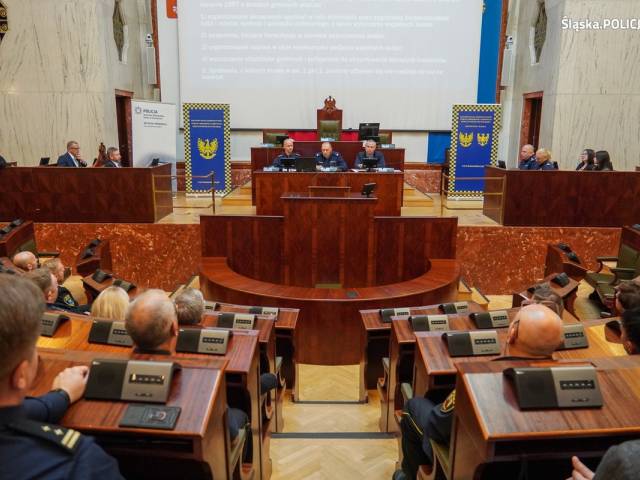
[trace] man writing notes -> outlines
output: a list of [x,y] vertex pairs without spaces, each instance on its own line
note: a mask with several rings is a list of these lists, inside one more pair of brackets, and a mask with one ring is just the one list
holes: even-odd
[[301,156],[297,153],[293,153],[294,145],[294,139],[288,138],[283,141],[283,152],[274,159],[272,166],[281,170],[284,168],[285,164],[289,159],[290,165],[295,163],[295,159],[299,158]]
[[340,153],[332,151],[332,144],[328,142],[324,142],[321,146],[321,152],[315,154],[316,165],[324,169],[329,168],[335,167],[339,171],[347,171],[347,165]]
[[86,162],[82,159],[78,142],[74,141],[69,141],[66,146],[67,152],[59,157],[57,161],[57,167],[85,167],[87,166]]
[[370,161],[377,160],[377,168],[385,168],[385,164],[384,155],[379,151],[375,149],[377,145],[375,141],[371,139],[364,141],[364,151],[358,152],[355,163],[358,168],[365,168],[364,161],[365,159],[369,159]]

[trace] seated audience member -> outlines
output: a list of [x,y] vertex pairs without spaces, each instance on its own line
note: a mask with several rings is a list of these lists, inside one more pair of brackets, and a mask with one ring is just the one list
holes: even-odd
[[[415,479],[419,466],[424,464],[433,465],[433,454],[430,443],[430,438],[449,446],[455,402],[455,389],[442,404],[435,404],[425,397],[415,397],[408,401],[402,416],[401,425],[402,436],[401,443],[403,456],[402,469],[394,472],[393,480]],[[545,306],[532,304],[521,308],[509,327],[505,354],[496,360],[515,359],[550,359],[551,355],[563,341],[562,319],[554,312]]]
[[535,156],[534,152],[534,148],[531,144],[527,144],[522,147],[519,156],[519,163],[518,168],[522,170],[529,170],[534,168],[537,162]]
[[45,262],[43,267],[49,270],[56,278],[58,289],[58,294],[54,303],[62,308],[72,308],[80,312],[86,312],[90,309],[88,305],[80,305],[75,299],[67,288],[62,285],[65,280],[65,266],[59,258],[55,258]]
[[615,304],[617,312],[622,313],[627,310],[640,307],[640,285],[632,281],[627,282],[623,282],[616,286],[615,291]]
[[115,147],[109,147],[106,154],[108,159],[105,161],[103,166],[109,168],[118,168],[122,167],[121,162],[121,155],[119,149]]
[[595,152],[595,166],[594,170],[599,171],[614,171],[610,157],[607,151],[602,150]]
[[363,168],[363,159],[375,159],[378,161],[377,168],[385,168],[385,163],[384,156],[381,151],[376,150],[376,144],[375,140],[369,139],[364,142],[364,151],[358,152],[355,163],[358,168]]
[[57,161],[57,167],[86,167],[87,165],[85,161],[82,158],[78,142],[74,141],[69,141],[66,146],[67,152],[59,157]]
[[121,479],[117,462],[103,451],[90,437],[86,437],[73,430],[53,425],[59,422],[70,405],[81,398],[85,390],[88,370],[86,366],[67,368],[54,379],[51,392],[39,397],[27,397],[38,371],[38,355],[36,344],[40,331],[40,320],[45,307],[38,289],[29,280],[14,276],[0,275],[0,355],[3,360],[0,369],[0,463],[4,472],[3,478],[56,478],[79,479]]
[[33,282],[39,289],[41,291],[45,301],[47,309],[60,311],[61,310],[68,310],[54,303],[58,295],[58,286],[56,277],[46,268],[39,268],[28,272],[23,276]]
[[293,152],[294,146],[294,139],[288,138],[283,141],[283,152],[274,159],[272,166],[277,168],[282,169],[284,166],[282,162],[288,159],[294,160],[300,157],[300,155]]
[[100,293],[91,306],[91,315],[98,318],[120,321],[124,321],[129,303],[129,297],[125,290],[117,286],[108,287]]
[[592,471],[587,467],[576,457],[572,457],[573,473],[569,480],[634,480],[638,478],[638,471],[640,471],[640,440],[632,440],[609,448],[601,460],[595,472]]
[[[174,300],[176,313],[179,325],[197,325],[201,323],[204,312],[204,299],[200,290],[193,288],[185,288]],[[277,377],[272,373],[266,372],[261,374],[260,380],[261,392],[264,393],[277,387]]]
[[626,352],[631,355],[640,353],[640,308],[634,308],[623,311],[621,319],[621,340]]
[[[138,353],[149,353],[170,355],[174,353],[174,338],[178,333],[178,322],[175,307],[173,303],[162,290],[150,289],[137,296],[130,304],[126,312],[125,325],[127,331],[131,337]],[[229,429],[232,440],[236,437],[240,429],[245,428],[248,424],[248,416],[242,410],[230,408],[228,412]],[[246,447],[250,447],[251,443],[247,438]]]
[[548,282],[538,284],[534,288],[534,290],[530,299],[523,302],[522,306],[533,304],[540,304],[549,308],[562,317],[564,309],[564,304],[562,298],[554,292]]
[[594,160],[595,158],[595,154],[594,150],[590,149],[585,149],[579,156],[580,161],[576,167],[576,171],[589,171],[594,170],[595,166]]
[[29,271],[34,270],[38,267],[38,258],[31,252],[27,251],[23,251],[15,254],[12,260],[13,264],[17,267],[25,271]]
[[555,170],[555,166],[551,160],[551,153],[548,149],[544,148],[539,148],[536,153],[536,163],[531,170]]
[[332,150],[332,146],[330,142],[324,142],[321,146],[321,152],[316,153],[315,157],[316,161],[316,165],[325,168],[336,167],[340,171],[346,171],[348,167],[341,154]]

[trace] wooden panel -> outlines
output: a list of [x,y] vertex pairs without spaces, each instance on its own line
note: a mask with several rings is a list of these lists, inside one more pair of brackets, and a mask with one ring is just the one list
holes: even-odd
[[[498,214],[497,200],[486,198],[483,210],[486,215],[504,225],[513,226],[591,226],[618,227],[635,223],[640,216],[640,205],[636,200],[640,194],[640,172],[546,171],[534,171],[506,170],[493,167],[485,167],[485,177],[506,176],[506,189],[504,201],[504,214],[501,220]],[[487,181],[485,192],[493,192],[499,190],[497,181]]]
[[[166,164],[151,168],[78,168],[20,167],[0,170],[0,182],[3,186],[3,200],[0,204],[0,218],[11,218],[20,217],[40,222],[60,222],[117,223],[121,222],[138,223],[153,223],[172,211],[172,202],[171,193],[157,194],[155,200],[152,191],[152,175],[171,175],[171,164]],[[170,179],[158,179],[158,188],[169,190],[167,183]],[[155,204],[164,206],[154,211]]]
[[[274,158],[278,156],[282,152],[282,148],[276,147],[251,147],[251,167],[252,171],[261,169],[271,164]],[[336,142],[331,142],[334,151],[340,152],[350,169],[354,167],[356,156],[358,152],[363,151],[362,141],[338,141]],[[393,149],[378,149],[384,154],[385,160],[385,164],[398,170],[404,170],[404,166],[405,148],[395,148]],[[320,151],[322,142],[318,141],[296,141],[294,145],[294,152],[298,153],[303,156],[313,156]]]
[[417,277],[429,269],[429,258],[455,258],[456,250],[457,217],[449,218],[407,217],[375,217],[376,242],[375,269],[376,274],[375,283],[379,285],[403,281]]
[[373,212],[377,199],[358,196],[339,198],[296,196],[292,195],[284,198],[285,210],[284,232],[285,284],[309,287],[319,284],[339,284],[345,287],[363,286],[372,284],[368,266],[372,265]]
[[[18,251],[22,251],[26,245],[35,249],[35,239],[33,221],[26,221],[21,225],[12,229],[11,232],[0,237],[0,257],[8,257],[11,259]],[[14,218],[10,218],[10,220],[14,220]]]
[[203,258],[200,274],[200,282],[205,298],[229,303],[249,305],[275,305],[287,308],[298,308],[300,312],[296,328],[297,361],[304,363],[332,365],[355,364],[359,362],[362,345],[359,310],[376,308],[397,307],[400,301],[403,305],[425,305],[454,300],[457,295],[460,266],[454,259],[432,260],[430,271],[413,280],[379,287],[369,287],[345,289],[328,289],[288,286],[254,280],[230,270],[225,258]]
[[310,186],[319,186],[336,187],[345,186],[351,188],[351,193],[360,193],[364,184],[369,183],[376,183],[377,187],[374,193],[380,199],[375,211],[375,215],[383,215],[400,216],[403,198],[403,189],[404,173],[330,172],[275,172],[253,171],[252,176],[253,201],[258,215],[282,215],[284,210],[282,196],[286,193],[307,193]]

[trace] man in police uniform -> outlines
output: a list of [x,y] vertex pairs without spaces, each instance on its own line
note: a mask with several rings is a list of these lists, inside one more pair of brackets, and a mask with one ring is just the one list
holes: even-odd
[[78,313],[83,313],[90,310],[90,305],[80,305],[76,300],[71,293],[63,284],[66,280],[65,275],[65,266],[59,258],[55,258],[45,262],[43,267],[49,270],[56,279],[57,283],[57,296],[53,304],[60,308]]
[[277,156],[273,161],[272,166],[282,170],[284,166],[283,161],[288,159],[294,161],[301,156],[297,153],[293,153],[294,145],[294,139],[288,138],[283,141],[283,153]]
[[346,163],[339,152],[333,152],[331,143],[327,142],[323,142],[321,146],[321,152],[315,154],[316,165],[325,168],[336,167],[340,171],[346,171],[348,168]]
[[531,170],[536,169],[537,161],[534,152],[534,148],[531,144],[527,144],[522,147],[520,153],[520,161],[518,167],[521,170]]
[[[394,473],[393,480],[415,479],[420,465],[433,465],[433,453],[429,439],[448,446],[450,442],[452,423],[455,405],[455,389],[442,404],[435,404],[427,398],[415,397],[408,401],[402,416],[401,424],[402,438],[401,442],[403,455],[402,468]],[[552,353],[563,343],[563,322],[556,312],[543,305],[533,304],[522,307],[509,327],[505,355],[495,360],[536,359],[550,359]]]
[[54,381],[52,392],[37,398],[25,398],[38,372],[38,357],[36,342],[40,332],[40,321],[44,308],[42,295],[34,284],[24,278],[0,274],[0,355],[3,360],[0,366],[0,464],[3,470],[3,477],[14,479],[40,478],[55,479],[122,479],[116,461],[105,453],[90,437],[85,437],[73,430],[55,425],[63,416],[70,404],[82,397],[86,384],[88,368],[84,366],[69,368],[60,373]]
[[384,156],[381,151],[376,150],[376,144],[375,140],[369,139],[364,142],[364,151],[357,152],[356,161],[356,165],[360,168],[364,168],[364,163],[363,161],[365,158],[370,159],[377,159],[377,168],[385,168],[385,163]]

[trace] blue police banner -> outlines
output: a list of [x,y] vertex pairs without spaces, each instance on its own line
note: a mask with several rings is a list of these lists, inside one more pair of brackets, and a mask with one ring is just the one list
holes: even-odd
[[228,104],[185,103],[183,107],[185,153],[186,193],[209,193],[211,186],[211,181],[205,178],[192,178],[205,176],[214,173],[214,186],[216,195],[226,195],[231,191],[230,130],[230,109]]
[[[497,104],[453,104],[451,143],[449,163],[449,170],[448,197],[477,198],[481,197],[484,189],[484,166],[497,164],[498,142],[501,117],[501,106]],[[460,178],[474,178],[469,180]]]

